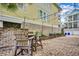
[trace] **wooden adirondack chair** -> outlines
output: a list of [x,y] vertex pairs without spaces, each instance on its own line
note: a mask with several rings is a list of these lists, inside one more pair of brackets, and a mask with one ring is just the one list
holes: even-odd
[[28,37],[33,37],[35,38],[31,41],[33,42],[32,45],[32,51],[36,51],[36,37],[33,32],[29,32],[28,35]]
[[35,37],[28,37],[28,30],[26,29],[22,29],[15,31],[16,33],[15,32],[16,40],[16,45],[15,56],[20,55],[28,55],[29,56],[33,54],[32,47],[32,43],[34,42],[32,42],[34,38]]
[[14,56],[21,55],[28,55],[28,56],[32,55],[32,46],[34,37],[28,37],[28,29],[17,29],[11,28],[13,29],[9,28],[7,29],[6,29],[2,32],[4,32],[1,38],[0,39],[1,39],[0,43],[3,43],[1,44],[0,45],[0,49],[1,53],[0,51],[1,54],[0,55],[5,55],[3,56],[8,55],[16,55]]
[[42,35],[38,32],[39,33],[36,33],[35,37],[36,35],[36,45],[37,47],[40,46],[43,50],[42,39],[40,38],[41,36]]
[[[1,44],[0,49],[1,52],[0,53],[2,53],[2,55],[6,56],[4,55],[10,55],[11,52],[11,55],[16,55],[14,56],[21,55],[26,55],[30,56],[33,55],[33,51],[37,51],[37,47],[40,46],[42,47],[40,48],[43,48],[41,38],[40,40],[40,36],[34,35],[33,32],[28,32],[28,29],[16,29],[12,28],[14,29],[8,28],[10,29],[4,29],[3,34],[0,39],[1,41],[0,42],[2,42],[2,46]],[[3,52],[4,52],[5,53],[3,53]]]
[[33,52],[37,51],[37,47],[41,46],[42,50],[43,48],[42,41],[39,34],[37,33],[34,34],[33,32],[29,32],[28,35],[30,37],[34,36],[34,38],[32,42],[33,42],[32,45],[32,51],[35,51]]
[[35,33],[35,37],[33,41],[33,51],[37,51],[37,47],[39,47],[39,46],[43,49],[42,41],[40,37],[41,36],[37,34],[39,33]]

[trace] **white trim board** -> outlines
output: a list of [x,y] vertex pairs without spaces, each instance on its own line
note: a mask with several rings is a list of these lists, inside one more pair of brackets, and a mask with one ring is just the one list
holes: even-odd
[[[24,22],[24,19],[17,17],[10,16],[6,15],[0,15],[0,21],[6,21],[9,22],[20,23]],[[38,22],[31,20],[27,20],[26,18],[25,22],[28,23],[30,23],[40,25],[42,25],[42,23],[36,23]],[[46,24],[44,22],[43,26],[47,26],[52,27],[52,25]],[[53,25],[53,27],[58,28],[58,26],[57,25]],[[7,20],[5,20],[5,19],[6,19]]]

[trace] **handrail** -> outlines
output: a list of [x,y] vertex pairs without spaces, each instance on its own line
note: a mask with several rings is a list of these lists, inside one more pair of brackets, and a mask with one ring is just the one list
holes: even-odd
[[9,45],[5,46],[0,46],[0,49],[11,47],[15,46],[13,45],[9,46]]

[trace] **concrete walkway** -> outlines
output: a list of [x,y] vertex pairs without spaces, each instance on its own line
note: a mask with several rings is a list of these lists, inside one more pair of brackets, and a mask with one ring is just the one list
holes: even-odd
[[41,49],[39,48],[41,47],[38,47],[38,51],[34,53],[34,56],[79,56],[79,37],[77,36],[73,36],[69,37],[60,37],[56,38],[43,41],[43,47],[45,48]]

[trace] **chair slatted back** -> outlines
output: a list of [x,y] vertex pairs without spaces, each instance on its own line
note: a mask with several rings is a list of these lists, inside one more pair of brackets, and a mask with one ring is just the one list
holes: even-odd
[[21,46],[25,46],[28,45],[28,30],[26,29],[17,29],[15,32],[15,34],[17,45]]

